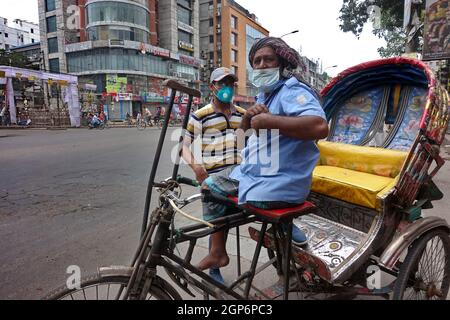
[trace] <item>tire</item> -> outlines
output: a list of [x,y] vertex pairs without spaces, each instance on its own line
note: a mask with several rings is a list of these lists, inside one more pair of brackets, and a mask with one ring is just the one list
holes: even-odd
[[[122,286],[126,287],[129,281],[129,276],[107,276],[101,277],[97,274],[82,279],[80,289],[68,289],[66,285],[63,286],[55,290],[43,299],[46,300],[115,300],[117,294]],[[159,277],[156,277],[153,282],[148,294],[147,295],[146,300],[181,300],[181,297],[173,287],[164,280]],[[119,300],[123,298],[125,291],[123,289]],[[106,295],[106,299],[100,297],[101,294]]]
[[398,277],[395,283],[393,296],[393,300],[445,300],[448,294],[450,285],[450,238],[449,233],[445,230],[437,229],[431,231],[415,241],[409,249],[406,257],[400,268]]
[[140,132],[141,131],[146,129],[146,122],[144,121],[139,121],[137,124],[137,128]]
[[100,130],[104,130],[105,129],[105,125],[106,124],[103,123],[99,124],[98,129]]

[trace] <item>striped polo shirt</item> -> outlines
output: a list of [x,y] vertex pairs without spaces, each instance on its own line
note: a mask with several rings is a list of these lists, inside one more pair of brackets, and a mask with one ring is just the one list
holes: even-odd
[[[193,153],[197,160],[203,164],[208,173],[214,173],[222,170],[227,167],[241,163],[240,151],[238,147],[235,131],[239,128],[243,117],[246,111],[242,108],[235,106],[232,107],[232,113],[229,119],[222,113],[217,112],[213,105],[209,104],[195,112],[191,117],[187,129],[187,135],[193,142]],[[201,152],[202,160],[198,159],[195,148],[201,148]]]

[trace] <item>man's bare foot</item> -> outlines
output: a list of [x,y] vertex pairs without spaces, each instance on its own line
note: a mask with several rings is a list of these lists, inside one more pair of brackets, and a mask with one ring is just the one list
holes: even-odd
[[221,268],[227,266],[229,263],[229,259],[228,255],[224,254],[216,255],[218,254],[211,253],[201,261],[197,266],[198,269],[203,271],[208,269],[215,268]]

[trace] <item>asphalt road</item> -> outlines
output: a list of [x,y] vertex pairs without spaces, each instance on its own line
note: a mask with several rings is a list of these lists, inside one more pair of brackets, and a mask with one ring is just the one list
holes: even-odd
[[[66,270],[69,265],[80,266],[83,276],[95,272],[98,266],[119,265],[128,265],[132,259],[139,236],[142,220],[147,183],[160,131],[152,129],[140,132],[133,128],[103,130],[76,130],[58,131],[36,130],[0,130],[0,241],[1,245],[0,266],[0,299],[39,299],[50,290],[64,283],[67,277]],[[158,178],[169,177],[172,170],[171,153],[174,142],[168,141],[163,153]],[[449,219],[450,196],[426,213]],[[450,166],[446,165],[435,180],[445,193],[450,189]],[[207,241],[201,241],[199,245],[201,255],[206,253]],[[253,241],[243,238],[243,247],[250,248]],[[182,168],[182,174],[190,174],[189,168]],[[230,239],[231,253],[234,254],[233,239]],[[225,277],[233,275],[233,271],[225,271]],[[247,264],[250,256],[246,250],[245,254]]]

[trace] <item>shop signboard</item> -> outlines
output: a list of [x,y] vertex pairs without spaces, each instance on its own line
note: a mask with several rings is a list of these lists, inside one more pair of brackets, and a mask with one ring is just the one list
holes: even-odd
[[190,52],[194,52],[194,45],[180,40],[178,43],[179,43],[179,48]]

